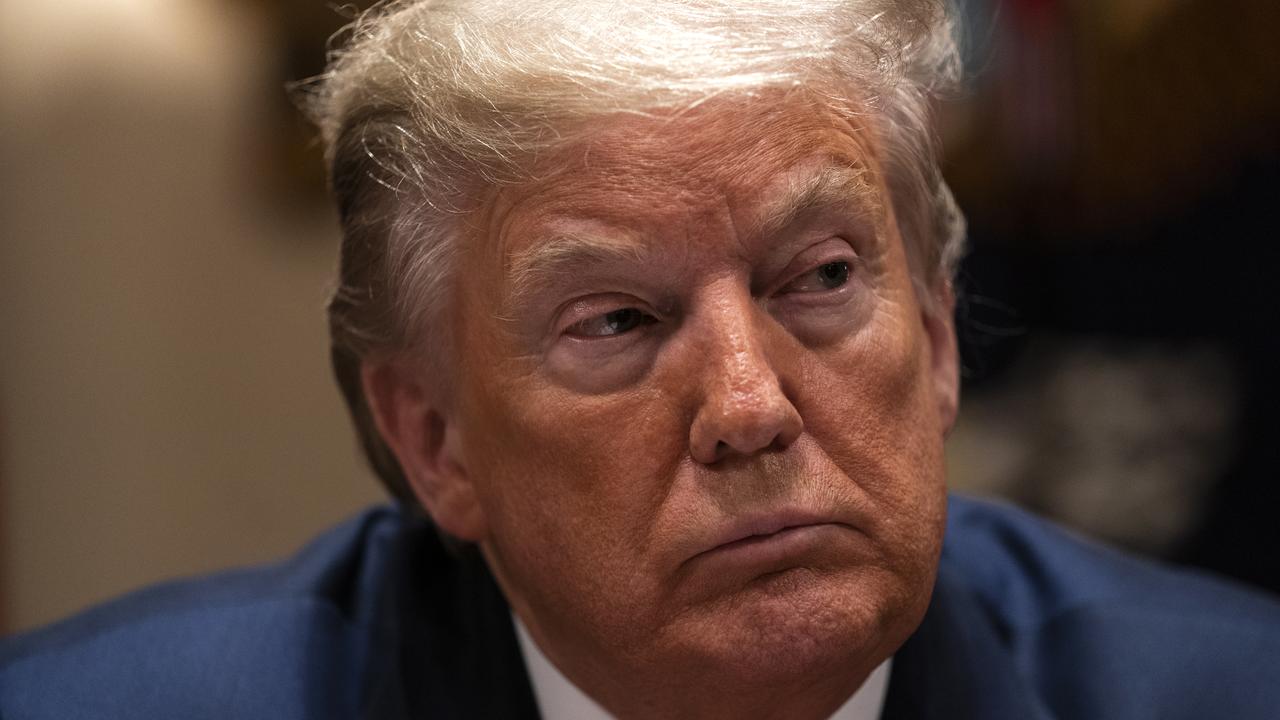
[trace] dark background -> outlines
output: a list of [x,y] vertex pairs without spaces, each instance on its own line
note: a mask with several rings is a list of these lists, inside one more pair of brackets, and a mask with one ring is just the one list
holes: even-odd
[[[950,148],[947,173],[969,218],[973,251],[964,263],[960,284],[971,300],[961,311],[969,399],[981,400],[1012,391],[1022,372],[1046,372],[1073,344],[1131,364],[1134,384],[1149,383],[1150,447],[1132,446],[1135,455],[1180,445],[1214,458],[1180,486],[1173,479],[1197,464],[1180,457],[1168,465],[1167,503],[1188,502],[1194,511],[1152,551],[1172,559],[1202,565],[1275,590],[1280,589],[1280,443],[1280,383],[1276,373],[1280,334],[1274,280],[1280,255],[1275,218],[1280,198],[1280,21],[1274,2],[1232,0],[1207,2],[1012,0],[968,3],[971,89],[960,105],[965,117]],[[1064,481],[1048,468],[1045,477],[1021,477],[1009,494],[1053,515],[1055,508],[1040,501],[1040,483]],[[1199,397],[1199,427],[1178,422],[1179,395]],[[1181,376],[1152,381],[1170,360],[1185,362]],[[1119,496],[1131,478],[1118,468],[1111,482]],[[1094,498],[1100,514],[1115,498]],[[1105,389],[1097,401],[1099,413],[1108,410]],[[1133,507],[1133,513],[1157,513],[1159,508]],[[1060,435],[1059,428],[1041,427],[1041,434]]]

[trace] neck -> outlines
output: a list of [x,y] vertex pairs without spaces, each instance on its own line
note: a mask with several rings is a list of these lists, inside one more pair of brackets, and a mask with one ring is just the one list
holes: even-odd
[[[887,684],[888,662],[878,663],[870,669],[858,668],[856,672],[831,673],[829,669],[855,667],[856,663],[833,663],[826,668],[817,668],[792,682],[762,682],[762,678],[735,678],[711,668],[700,670],[684,668],[658,675],[630,669],[612,670],[595,663],[587,668],[567,668],[559,661],[553,662],[543,650],[547,645],[531,638],[529,630],[515,617],[516,628],[544,712],[586,714],[590,717],[645,718],[791,718],[823,720],[838,712],[859,712],[852,718],[877,716]],[[851,700],[871,675],[878,683],[873,691]],[[595,705],[600,714],[588,712]]]
[[[762,720],[827,720],[849,700],[867,678],[868,672],[855,677],[844,676],[806,683],[787,688],[747,688],[740,685],[732,688],[708,682],[698,683],[694,688],[683,684],[670,690],[646,696],[626,695],[630,701],[609,705],[617,718],[661,717],[666,718],[698,717],[715,719],[748,718]],[[641,697],[648,699],[657,698],[659,702],[635,701]]]

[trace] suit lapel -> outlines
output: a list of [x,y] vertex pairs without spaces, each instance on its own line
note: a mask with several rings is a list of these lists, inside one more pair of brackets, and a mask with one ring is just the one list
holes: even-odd
[[486,718],[537,720],[539,715],[506,602],[476,548],[446,548],[432,526],[424,521],[393,545],[394,557],[380,604],[380,620],[369,670],[365,717],[396,720]]
[[974,720],[987,719],[1052,720],[1052,716],[1019,673],[991,618],[966,589],[962,578],[948,567],[943,559],[930,606],[920,627],[895,655],[882,720]]

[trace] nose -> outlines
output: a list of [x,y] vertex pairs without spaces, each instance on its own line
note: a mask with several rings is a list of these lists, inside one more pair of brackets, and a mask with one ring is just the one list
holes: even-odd
[[[785,449],[798,438],[803,429],[802,417],[785,390],[789,383],[770,358],[772,333],[785,331],[760,316],[761,311],[750,297],[740,298],[722,297],[710,303],[700,345],[705,372],[700,378],[704,393],[690,429],[690,450],[694,461],[711,464],[735,454],[747,456],[772,449]],[[780,355],[786,348],[773,352]]]

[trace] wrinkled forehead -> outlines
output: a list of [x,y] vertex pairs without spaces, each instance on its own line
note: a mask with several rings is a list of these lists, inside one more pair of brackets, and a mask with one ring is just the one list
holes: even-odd
[[554,225],[564,218],[587,218],[634,236],[653,236],[707,207],[726,207],[744,227],[759,229],[806,202],[828,202],[839,192],[879,216],[887,207],[875,138],[864,118],[831,110],[808,102],[773,103],[758,99],[709,104],[677,114],[626,115],[600,119],[577,130],[572,140],[533,164],[532,181],[496,191],[481,210],[492,259],[504,265],[530,250],[527,245],[557,234]]

